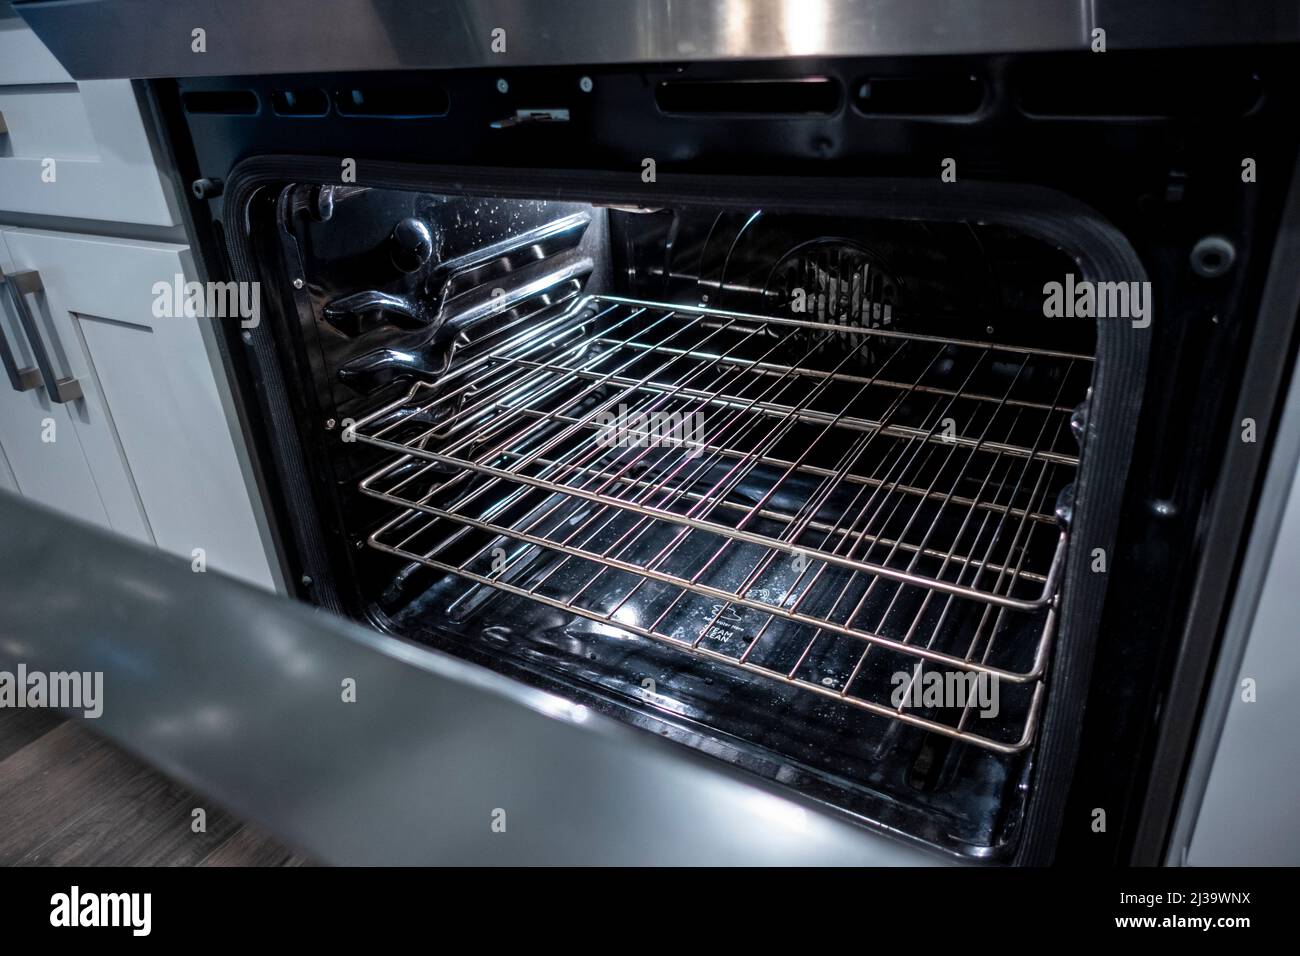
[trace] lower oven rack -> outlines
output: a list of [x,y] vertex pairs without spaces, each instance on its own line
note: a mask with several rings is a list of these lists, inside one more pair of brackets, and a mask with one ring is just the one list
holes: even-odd
[[1021,750],[1033,740],[1055,624],[1055,601],[1067,537],[1055,503],[1079,464],[1070,415],[1091,381],[1091,357],[1085,354],[875,329],[847,329],[827,324],[591,295],[555,319],[511,336],[436,384],[418,383],[408,395],[350,426],[343,437],[397,453],[360,483],[362,491],[399,509],[368,538],[371,547],[595,622],[616,632],[636,634],[908,724],[1001,752]]

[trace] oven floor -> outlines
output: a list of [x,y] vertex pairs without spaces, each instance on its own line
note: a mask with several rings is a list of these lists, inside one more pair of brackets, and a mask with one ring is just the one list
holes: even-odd
[[736,672],[733,668],[500,591],[447,574],[390,620],[394,631],[587,704],[597,710],[675,740],[797,790],[863,821],[949,852],[976,858],[996,857],[1013,837],[1028,769],[1028,753],[1006,755],[962,744],[794,687]]

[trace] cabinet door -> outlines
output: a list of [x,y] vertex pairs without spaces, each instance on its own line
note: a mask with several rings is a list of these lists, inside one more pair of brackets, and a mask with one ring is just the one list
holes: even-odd
[[[53,402],[41,385],[14,387],[7,374],[0,378],[0,486],[73,516],[107,527],[112,527],[73,422],[74,407]],[[0,346],[18,369],[32,370],[37,367],[25,330],[21,327],[7,283],[0,287]],[[8,276],[16,271],[0,232],[0,267]]]
[[232,431],[201,322],[224,321],[174,315],[170,300],[158,309],[156,286],[174,287],[192,273],[187,247],[171,244],[74,235],[27,229],[7,229],[4,234],[14,268],[38,271],[42,290],[26,298],[57,377],[75,379],[82,396],[65,402],[111,525],[115,529],[189,559],[201,548],[208,566],[268,587],[274,583],[264,525],[241,463],[242,448]]

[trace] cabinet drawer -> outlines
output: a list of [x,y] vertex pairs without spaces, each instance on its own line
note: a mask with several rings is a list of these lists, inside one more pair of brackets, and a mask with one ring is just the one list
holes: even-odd
[[16,19],[0,20],[0,211],[167,226],[178,222],[167,188],[155,164],[135,91],[128,80],[73,82],[29,29]]

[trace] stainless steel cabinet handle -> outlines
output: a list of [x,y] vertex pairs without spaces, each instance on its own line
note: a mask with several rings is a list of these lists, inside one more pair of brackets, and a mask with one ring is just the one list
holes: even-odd
[[0,361],[4,366],[8,378],[13,389],[20,392],[35,389],[41,384],[40,372],[34,367],[19,368],[2,330],[0,330]]
[[[34,389],[41,384],[40,372],[34,367],[19,368],[14,353],[11,349],[2,327],[0,327],[0,361],[4,366],[6,374],[13,389],[20,392]],[[1,269],[0,272],[0,281],[13,296],[19,295]]]
[[10,348],[3,329],[0,327],[0,364],[3,364],[6,374],[12,387],[16,391],[27,391],[37,387],[42,383],[37,369],[33,367],[19,368],[14,354]]
[[[8,289],[21,325],[27,335],[39,372],[39,377],[52,401],[63,403],[83,397],[83,391],[76,377],[59,378],[53,368],[34,317],[28,307],[25,296],[43,291],[43,284],[37,271],[30,270],[6,274],[0,271],[0,280]],[[6,370],[12,365],[11,381],[20,391],[21,376],[32,369],[18,370],[4,347]]]

